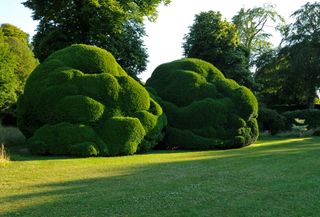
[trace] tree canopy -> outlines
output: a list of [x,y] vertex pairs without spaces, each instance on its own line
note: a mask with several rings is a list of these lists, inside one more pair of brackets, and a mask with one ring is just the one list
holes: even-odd
[[17,95],[16,97],[15,91],[17,87],[17,83],[18,83],[16,78],[14,75],[14,56],[12,52],[10,52],[9,44],[5,43],[5,38],[1,29],[0,30],[0,109],[1,111],[6,110],[17,100]]
[[320,39],[319,35],[320,29],[320,3],[315,3],[311,4],[307,3],[292,14],[292,18],[294,18],[294,22],[286,27],[284,33],[284,37],[282,45],[279,49],[272,52],[267,52],[259,57],[257,61],[257,66],[256,81],[261,85],[260,97],[268,104],[305,104],[313,108],[314,100],[317,96],[317,92],[320,86]]
[[146,69],[147,54],[146,49],[143,44],[142,38],[145,34],[143,22],[146,16],[151,20],[155,20],[157,16],[157,6],[161,3],[168,4],[171,0],[155,0],[139,1],[133,0],[129,1],[113,0],[85,0],[28,0],[22,3],[33,11],[33,20],[39,20],[39,24],[37,28],[37,34],[34,36],[33,43],[35,55],[42,61],[54,51],[75,43],[80,43],[94,45],[104,48],[113,53],[120,64],[130,75],[135,76]]
[[233,23],[235,24],[239,32],[240,36],[240,40],[243,45],[247,48],[250,54],[251,66],[258,55],[262,53],[267,51],[271,49],[272,45],[269,40],[271,33],[266,30],[266,27],[271,27],[275,30],[280,30],[284,24],[284,20],[276,11],[273,5],[266,5],[262,7],[256,7],[247,9],[241,8],[239,12],[232,18]]
[[17,27],[10,24],[2,24],[0,27],[0,112],[6,112],[12,109],[12,107],[16,102],[18,97],[23,91],[24,85],[28,76],[38,63],[33,54],[30,48],[28,41],[28,35]]
[[187,57],[198,58],[210,62],[219,68],[227,77],[236,80],[239,84],[250,86],[251,81],[248,60],[248,52],[246,48],[240,45],[240,39],[235,25],[223,19],[220,12],[208,11],[210,12],[202,12],[196,16],[193,24],[190,28],[189,33],[185,35],[183,44],[184,54]]
[[281,50],[288,56],[291,67],[289,76],[291,80],[299,82],[299,81],[303,81],[303,88],[307,96],[307,100],[306,103],[312,108],[316,94],[316,93],[320,86],[320,22],[320,3],[316,2],[312,4],[308,3],[306,4],[292,14],[292,16],[295,20],[294,23],[290,24],[287,29],[287,34],[285,38],[286,46]]

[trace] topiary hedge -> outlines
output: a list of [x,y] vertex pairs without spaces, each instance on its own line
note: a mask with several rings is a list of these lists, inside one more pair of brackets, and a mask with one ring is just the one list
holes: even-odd
[[258,120],[260,131],[269,131],[271,135],[274,135],[281,131],[283,131],[287,129],[286,126],[286,118],[280,114],[275,110],[262,107],[259,108],[259,113]]
[[73,45],[54,53],[33,71],[27,81],[23,95],[19,101],[17,111],[18,125],[22,132],[28,137],[27,144],[32,152],[38,154],[70,155],[75,156],[94,156],[98,155],[107,156],[132,154],[136,152],[146,151],[156,145],[163,136],[162,130],[166,124],[166,118],[161,108],[152,98],[146,89],[128,75],[120,66],[109,52],[93,46],[83,45]]
[[257,123],[258,105],[256,98],[248,88],[238,85],[235,81],[225,78],[221,72],[211,64],[201,60],[186,58],[161,65],[156,68],[151,77],[146,83],[153,93],[158,95],[158,100],[167,115],[168,121],[167,135],[165,141],[170,148],[194,149],[204,149],[233,148],[245,146],[255,142],[258,136],[258,127]]

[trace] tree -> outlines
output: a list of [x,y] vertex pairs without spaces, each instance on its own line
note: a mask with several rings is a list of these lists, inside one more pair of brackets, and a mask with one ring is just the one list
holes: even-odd
[[33,41],[34,51],[37,57],[42,61],[49,55],[55,51],[72,44],[79,43],[94,45],[104,48],[113,53],[120,64],[130,75],[135,76],[146,69],[147,54],[146,50],[141,39],[145,34],[143,22],[146,16],[151,20],[155,20],[157,15],[157,6],[161,3],[169,4],[170,0],[124,1],[98,0],[28,0],[22,3],[33,11],[33,20],[39,20],[39,24],[37,28],[37,33],[34,37]]
[[30,73],[31,73],[38,63],[38,59],[35,59],[28,42],[28,35],[24,32],[18,28],[10,24],[2,24],[0,27],[0,112],[14,112],[13,107],[17,101],[17,98],[22,94],[26,80]]
[[6,23],[1,25],[1,28],[4,36],[11,38],[15,38],[26,45],[29,46],[29,35],[21,30],[17,27],[13,25]]
[[281,105],[300,105],[304,104],[306,98],[306,94],[303,80],[292,79],[290,75],[291,65],[289,61],[289,57],[285,51],[281,49],[282,50],[271,50],[264,53],[259,56],[256,61],[256,67],[255,80],[257,87],[256,94],[260,102],[268,106]]
[[263,7],[258,7],[247,9],[241,8],[239,12],[232,18],[233,23],[236,25],[240,35],[240,40],[244,47],[248,49],[250,58],[250,65],[253,66],[256,59],[259,55],[271,49],[272,45],[269,41],[271,34],[266,31],[266,27],[270,27],[271,24],[275,25],[272,29],[279,30],[284,24],[284,20],[275,10],[274,6],[270,5],[266,5]]
[[4,41],[5,38],[1,29],[0,30],[0,111],[3,111],[8,109],[16,102],[17,98],[15,91],[18,85],[16,84],[18,83],[16,78],[14,75],[14,71],[15,61],[13,53],[11,52],[10,51],[9,45]]
[[202,12],[195,17],[194,23],[190,28],[189,33],[185,35],[183,44],[184,54],[187,57],[200,58],[213,64],[229,78],[232,78],[242,85],[251,86],[251,78],[248,63],[248,53],[246,48],[240,45],[240,39],[235,25],[222,19],[221,13],[212,11],[207,12]]
[[283,29],[284,38],[278,50],[267,52],[257,58],[256,64],[257,68],[255,77],[255,81],[259,84],[260,88],[258,92],[259,99],[267,104],[294,104],[307,105],[312,108],[320,86],[320,4],[316,2],[312,4],[308,3],[303,6],[291,15],[296,20]]
[[288,57],[291,67],[289,72],[289,76],[292,81],[300,82],[303,81],[303,88],[307,94],[306,103],[309,107],[313,107],[315,97],[317,96],[316,92],[319,90],[320,84],[320,3],[316,2],[312,4],[308,3],[306,4],[292,14],[292,17],[295,18],[295,22],[289,25],[287,29],[284,41],[286,44],[282,50]]

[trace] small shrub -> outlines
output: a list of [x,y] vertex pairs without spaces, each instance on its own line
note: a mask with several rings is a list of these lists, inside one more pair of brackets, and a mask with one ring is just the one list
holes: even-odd
[[292,131],[296,134],[301,137],[304,133],[308,131],[308,125],[297,125],[293,124],[292,127]]
[[260,107],[259,110],[258,121],[260,129],[261,132],[265,131],[269,131],[271,135],[274,135],[280,132],[285,130],[286,122],[286,118],[278,113],[276,110],[268,109],[269,108]]
[[8,146],[12,146],[19,145],[25,142],[25,137],[18,128],[14,127],[8,127],[2,126],[0,123],[0,144],[4,144]]
[[308,125],[308,129],[314,129],[318,127],[320,127],[320,110],[314,109],[303,109],[305,110],[300,110],[290,111],[283,113],[283,116],[285,116],[287,121],[286,120],[286,125],[289,130],[293,124],[300,124],[296,122],[299,119],[305,120],[304,124]]
[[314,130],[312,129],[308,130],[297,131],[295,130],[285,131],[278,133],[277,136],[284,137],[308,137],[313,136]]

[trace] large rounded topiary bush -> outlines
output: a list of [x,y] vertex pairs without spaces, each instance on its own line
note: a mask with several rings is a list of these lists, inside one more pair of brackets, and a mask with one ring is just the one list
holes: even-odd
[[171,148],[200,149],[231,148],[241,147],[255,142],[258,136],[258,129],[257,120],[258,106],[256,98],[248,88],[238,85],[235,81],[225,78],[221,72],[211,64],[201,60],[185,58],[183,59],[164,64],[156,68],[151,77],[145,84],[159,96],[159,101],[167,116],[168,120],[168,127],[167,131],[166,142]]
[[138,151],[146,151],[153,147],[162,137],[162,130],[166,123],[166,118],[161,108],[150,96],[146,89],[126,73],[117,63],[110,53],[97,47],[85,45],[73,45],[54,53],[35,69],[27,81],[24,93],[18,104],[18,126],[28,138],[27,143],[31,152],[38,154],[72,155],[77,156],[91,156],[100,155],[104,156],[132,154]]

